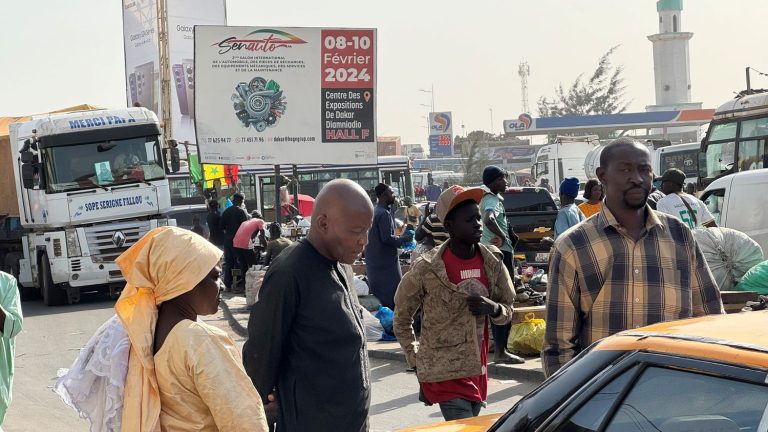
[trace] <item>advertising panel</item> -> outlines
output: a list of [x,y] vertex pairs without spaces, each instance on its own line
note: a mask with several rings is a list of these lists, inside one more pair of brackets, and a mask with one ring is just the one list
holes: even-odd
[[171,113],[173,138],[181,142],[195,143],[194,121],[195,117],[194,104],[194,92],[195,78],[193,57],[194,51],[194,25],[226,25],[225,0],[167,0],[168,14],[168,24],[169,56],[171,80]]
[[126,90],[128,106],[139,106],[147,108],[156,113],[159,119],[163,117],[159,109],[159,56],[157,24],[157,0],[123,0],[123,23],[126,78]]
[[[226,23],[225,0],[166,0],[170,83],[170,112],[173,138],[181,142],[195,143],[194,122],[194,85],[195,79],[193,59],[194,47],[193,32],[194,26],[199,24],[222,25]],[[127,96],[128,106],[140,106],[148,108],[157,114],[158,118],[163,119],[161,99],[157,10],[157,0],[123,0],[123,14]]]
[[523,132],[536,129],[536,122],[528,113],[520,114],[518,118],[514,120],[506,120],[503,122],[505,134],[506,133]]
[[429,145],[431,157],[442,156],[451,156],[453,153],[453,143],[452,120],[451,112],[434,112],[429,114]]
[[201,162],[222,164],[291,164],[314,163],[335,164],[376,163],[377,157],[375,114],[376,100],[376,29],[291,28],[195,26],[195,127]]

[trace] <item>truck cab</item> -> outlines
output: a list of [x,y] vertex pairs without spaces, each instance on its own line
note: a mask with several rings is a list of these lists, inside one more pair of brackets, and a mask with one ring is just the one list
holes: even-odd
[[544,145],[537,151],[531,171],[534,178],[536,186],[540,185],[542,179],[547,179],[553,193],[557,193],[563,179],[569,177],[575,177],[579,179],[581,190],[588,179],[584,171],[585,160],[589,152],[600,145],[599,138],[595,135],[578,137],[558,136],[553,144]]
[[111,292],[125,281],[113,260],[151,229],[169,223],[163,215],[170,207],[170,194],[162,152],[161,131],[155,113],[143,108],[112,109],[37,116],[28,122],[12,124],[10,128],[10,145],[20,223],[25,230],[22,242],[23,257],[19,260],[18,277],[21,286],[42,295],[45,303],[50,305],[78,301],[80,291],[110,287]]

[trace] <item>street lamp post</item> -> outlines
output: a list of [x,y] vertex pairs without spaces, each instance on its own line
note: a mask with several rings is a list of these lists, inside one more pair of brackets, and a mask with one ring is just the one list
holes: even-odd
[[420,92],[429,93],[431,94],[431,112],[435,112],[435,106],[434,89],[434,85],[432,84],[430,90],[420,89],[419,90]]
[[491,125],[490,131],[493,135],[494,128],[493,113],[493,109],[491,108],[489,108],[490,115],[490,119]]

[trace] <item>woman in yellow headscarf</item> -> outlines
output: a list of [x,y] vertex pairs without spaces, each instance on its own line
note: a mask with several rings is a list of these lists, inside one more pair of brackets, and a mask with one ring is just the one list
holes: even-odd
[[127,283],[116,305],[117,314],[125,329],[131,344],[123,401],[122,431],[136,432],[175,431],[268,431],[261,398],[243,369],[240,352],[226,333],[214,327],[197,321],[197,316],[217,312],[221,287],[219,262],[221,251],[201,237],[189,231],[174,227],[163,227],[152,230],[115,260]]

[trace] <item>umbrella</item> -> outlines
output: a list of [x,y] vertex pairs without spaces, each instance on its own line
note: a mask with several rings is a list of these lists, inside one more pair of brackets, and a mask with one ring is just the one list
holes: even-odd
[[[314,204],[315,199],[309,195],[303,194],[298,194],[298,200],[299,202],[297,208],[299,214],[305,217],[311,216],[313,210]],[[283,206],[282,213],[284,216],[290,214],[290,210],[289,206]],[[291,205],[294,203],[294,196],[290,194],[289,201]]]

